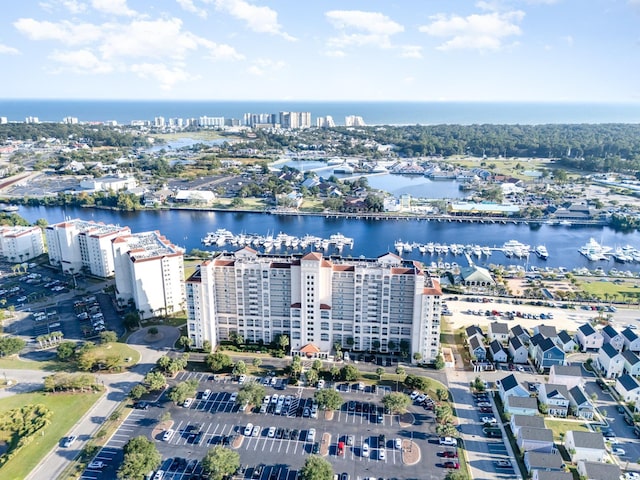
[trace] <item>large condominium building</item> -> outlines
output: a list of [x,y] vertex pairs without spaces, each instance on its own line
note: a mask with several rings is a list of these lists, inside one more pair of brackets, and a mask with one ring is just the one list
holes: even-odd
[[132,301],[142,317],[167,314],[183,310],[185,301],[184,282],[183,250],[170,243],[167,239],[158,232],[145,232],[120,236],[112,241],[112,245],[115,268],[116,290],[116,297],[119,304],[124,305]]
[[365,123],[362,117],[354,115],[350,115],[345,117],[345,126],[350,127],[361,127],[365,126]]
[[307,128],[311,127],[311,112],[280,112],[279,114],[280,124],[281,128],[290,129],[300,129]]
[[346,350],[365,351],[408,351],[412,357],[417,352],[425,362],[434,361],[439,351],[441,289],[438,281],[429,277],[417,262],[407,261],[394,254],[386,254],[374,259],[349,259],[338,257],[323,258],[320,253],[281,256],[260,254],[247,247],[232,253],[222,253],[202,263],[186,283],[188,332],[195,345],[200,346],[207,340],[215,347],[220,341],[230,340],[237,334],[249,342],[272,342],[281,334],[289,336],[292,354],[320,357],[327,357],[337,342]]
[[114,238],[131,233],[129,228],[115,225],[108,225],[97,222],[76,219],[50,225],[45,229],[50,265],[60,267],[64,273],[79,273],[87,270],[90,274],[100,277],[107,278],[114,275],[114,263],[111,243]]
[[20,262],[32,259],[44,253],[45,250],[42,231],[40,227],[14,226],[0,226],[0,257],[11,262]]

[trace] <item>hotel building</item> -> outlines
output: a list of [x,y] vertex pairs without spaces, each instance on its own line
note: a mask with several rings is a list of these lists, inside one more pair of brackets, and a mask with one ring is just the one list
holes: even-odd
[[40,227],[34,226],[0,226],[0,257],[11,262],[21,262],[32,259],[44,253],[45,251],[42,231]]
[[238,334],[248,342],[272,342],[281,334],[289,336],[292,354],[326,358],[337,342],[346,350],[391,352],[408,351],[411,357],[418,352],[425,363],[434,361],[439,352],[441,289],[438,281],[427,274],[418,262],[406,261],[394,254],[389,253],[374,259],[349,259],[336,256],[326,257],[314,252],[303,255],[264,255],[246,247],[232,253],[220,253],[215,258],[203,262],[186,283],[188,335],[199,348],[208,340],[213,346]]
[[79,273],[84,270],[92,275],[104,278],[112,277],[115,273],[113,254],[111,243],[114,238],[131,233],[129,228],[115,225],[108,225],[97,222],[75,219],[47,226],[45,232],[49,256],[49,263],[53,266],[60,267],[64,273]]
[[113,240],[112,244],[115,269],[116,291],[116,298],[119,305],[125,305],[133,301],[142,318],[158,315],[169,314],[183,310],[185,301],[184,280],[183,250],[170,243],[167,239],[158,232],[145,232],[120,236]]

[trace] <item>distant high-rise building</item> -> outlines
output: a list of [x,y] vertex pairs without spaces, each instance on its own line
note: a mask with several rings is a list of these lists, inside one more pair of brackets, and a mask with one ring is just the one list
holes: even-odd
[[165,125],[165,118],[161,116],[159,116],[154,118],[154,122],[153,123],[154,127],[161,128],[163,128]]
[[327,258],[315,252],[304,255],[264,255],[246,247],[233,253],[223,253],[202,263],[186,283],[187,315],[187,331],[195,346],[199,348],[207,341],[215,348],[221,341],[230,340],[237,334],[250,343],[270,343],[282,335],[289,336],[292,355],[326,358],[336,344],[357,351],[408,352],[411,358],[433,363],[439,352],[439,343],[442,293],[438,279],[430,277],[418,262],[405,260],[394,254],[386,254],[374,259],[353,259],[334,256]]
[[354,115],[350,115],[345,117],[345,126],[350,127],[361,127],[365,126],[365,123],[362,117]]
[[323,117],[318,117],[316,120],[316,126],[320,128],[331,128],[335,127],[335,123],[332,116],[325,116]]
[[25,118],[25,123],[30,124],[35,124],[40,123],[39,118],[34,116],[29,116]]
[[6,117],[0,117],[0,124],[7,124],[8,122],[8,118]]
[[68,117],[64,117],[62,123],[67,124],[78,124],[78,118],[76,117],[66,116]]
[[290,129],[298,129],[307,128],[311,127],[311,112],[280,112],[279,115],[281,128]]
[[246,113],[243,117],[243,125],[248,126],[254,128],[257,126],[276,126],[278,123],[276,114],[261,113],[261,114]]
[[198,125],[201,127],[222,127],[225,125],[225,121],[224,117],[213,117],[203,116],[198,118]]

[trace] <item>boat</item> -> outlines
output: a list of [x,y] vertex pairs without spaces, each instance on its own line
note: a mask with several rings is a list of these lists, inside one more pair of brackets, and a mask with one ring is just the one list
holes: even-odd
[[590,238],[589,242],[579,249],[579,253],[583,255],[590,261],[596,261],[607,260],[609,255],[611,254],[611,247],[601,246],[594,238]]
[[539,245],[535,247],[535,252],[537,256],[541,259],[546,260],[548,257],[548,252],[545,245]]
[[626,253],[622,248],[618,248],[614,251],[613,256],[613,258],[615,262],[620,263],[625,263],[633,261],[633,256]]
[[2,211],[5,212],[15,212],[19,210],[19,207],[14,205],[10,205],[2,208]]

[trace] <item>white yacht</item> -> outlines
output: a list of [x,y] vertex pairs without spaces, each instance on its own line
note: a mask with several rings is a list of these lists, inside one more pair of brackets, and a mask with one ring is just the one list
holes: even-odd
[[545,245],[539,245],[535,247],[535,252],[538,257],[544,260],[548,259],[548,252]]

